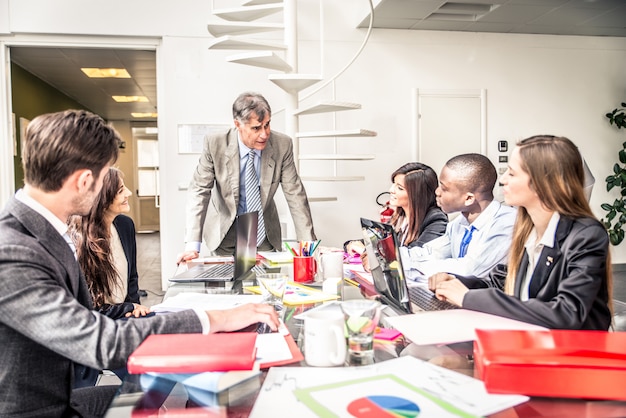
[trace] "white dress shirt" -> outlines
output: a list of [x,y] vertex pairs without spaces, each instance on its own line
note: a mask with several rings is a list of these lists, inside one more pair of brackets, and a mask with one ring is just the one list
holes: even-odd
[[422,247],[400,248],[401,257],[406,276],[411,279],[422,282],[426,282],[429,276],[438,272],[445,272],[462,276],[485,277],[497,264],[506,263],[511,242],[513,226],[515,221],[517,210],[493,200],[482,213],[471,224],[475,228],[465,256],[460,258],[459,253],[462,239],[466,231],[470,228],[470,224],[465,217],[460,215],[448,224],[444,235],[427,243]]
[[540,255],[544,247],[554,248],[556,231],[560,220],[560,215],[558,212],[554,212],[543,235],[539,241],[537,241],[537,232],[535,227],[533,227],[525,244],[525,249],[528,255],[528,267],[521,288],[520,298],[523,302],[529,299],[529,290],[532,276],[536,267]]

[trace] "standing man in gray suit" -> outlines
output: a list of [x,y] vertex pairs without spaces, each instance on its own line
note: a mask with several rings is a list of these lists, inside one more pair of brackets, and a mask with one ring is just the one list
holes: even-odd
[[98,116],[85,111],[70,110],[36,117],[29,125],[22,143],[22,157],[25,187],[17,192],[0,214],[0,337],[2,351],[0,363],[0,417],[49,417],[102,416],[114,394],[116,387],[99,386],[73,390],[74,364],[79,363],[95,369],[116,369],[125,365],[128,357],[148,335],[159,333],[203,333],[236,330],[258,322],[268,323],[272,329],[277,329],[278,319],[272,307],[260,304],[249,304],[227,311],[200,311],[190,310],[138,320],[116,321],[94,311],[89,291],[76,259],[72,242],[67,233],[67,220],[70,215],[86,215],[102,187],[104,175],[118,156],[119,135]]
[[[315,236],[306,192],[295,167],[292,140],[288,136],[270,130],[271,106],[261,94],[247,92],[241,94],[233,104],[232,109],[235,128],[223,133],[205,137],[204,148],[190,185],[188,198],[185,252],[178,256],[178,263],[198,257],[202,239],[209,250],[220,255],[233,255],[235,245],[235,216],[246,212],[259,211],[259,233],[257,245],[260,250],[280,250],[282,245],[280,222],[274,199],[279,184],[287,201],[295,225],[297,238],[301,240],[314,240]],[[249,186],[247,178],[255,182],[253,187]]]

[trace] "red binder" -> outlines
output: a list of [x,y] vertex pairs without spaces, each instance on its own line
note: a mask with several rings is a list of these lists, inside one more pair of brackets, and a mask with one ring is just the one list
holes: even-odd
[[129,357],[127,365],[129,373],[138,374],[150,372],[165,373],[195,373],[211,371],[253,370],[256,357],[256,350],[255,345],[257,333],[253,332],[241,332],[239,333],[219,333],[206,335],[198,334],[171,334],[151,335],[145,339]]
[[626,400],[626,333],[614,332],[554,330],[542,331],[482,330],[476,329],[477,338],[474,343],[475,369],[478,377],[483,380],[488,391],[494,393],[515,393],[533,396],[599,399]]

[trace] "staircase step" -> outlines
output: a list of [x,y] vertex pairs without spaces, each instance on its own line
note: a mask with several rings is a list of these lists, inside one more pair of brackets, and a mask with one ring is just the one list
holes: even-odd
[[274,4],[278,3],[282,4],[284,2],[281,0],[250,0],[248,1],[243,3],[243,6],[249,6],[265,4]]
[[349,110],[361,109],[361,105],[356,103],[343,102],[333,101],[322,101],[312,106],[294,111],[294,115],[303,115],[321,113],[342,111]]
[[287,92],[294,93],[304,89],[322,80],[322,76],[311,74],[270,74],[268,79]]
[[253,5],[235,8],[219,9],[214,9],[212,12],[213,15],[229,21],[250,22],[276,13],[282,11],[283,7],[282,3],[271,4]]
[[296,137],[301,138],[324,137],[372,137],[377,136],[377,132],[369,130],[363,129],[351,129],[349,130],[320,131],[308,132],[300,132],[296,133]]
[[248,34],[269,31],[280,30],[284,29],[284,25],[281,23],[259,23],[251,24],[243,23],[224,22],[220,23],[210,23],[206,26],[209,33],[216,37],[224,35],[233,35]]
[[243,50],[286,50],[286,46],[284,44],[280,44],[269,42],[264,42],[249,38],[225,35],[215,39],[209,46],[209,49],[220,49]]
[[290,65],[274,52],[270,51],[263,51],[261,52],[252,52],[234,55],[227,57],[225,61],[241,64],[272,69],[275,70],[288,72],[292,70]]

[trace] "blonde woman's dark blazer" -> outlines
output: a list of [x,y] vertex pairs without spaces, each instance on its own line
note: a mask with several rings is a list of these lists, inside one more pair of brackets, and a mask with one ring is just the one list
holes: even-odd
[[555,329],[607,330],[611,323],[611,314],[608,305],[608,295],[606,277],[606,262],[609,249],[609,242],[607,232],[599,221],[589,218],[574,219],[561,216],[556,232],[554,248],[544,247],[532,276],[528,301],[520,301],[521,285],[528,268],[528,255],[525,251],[518,270],[514,298],[502,292],[506,270],[500,266],[493,270],[488,278],[483,280],[467,278],[460,278],[467,287],[484,287],[470,290],[464,297],[463,308],[489,313]]

